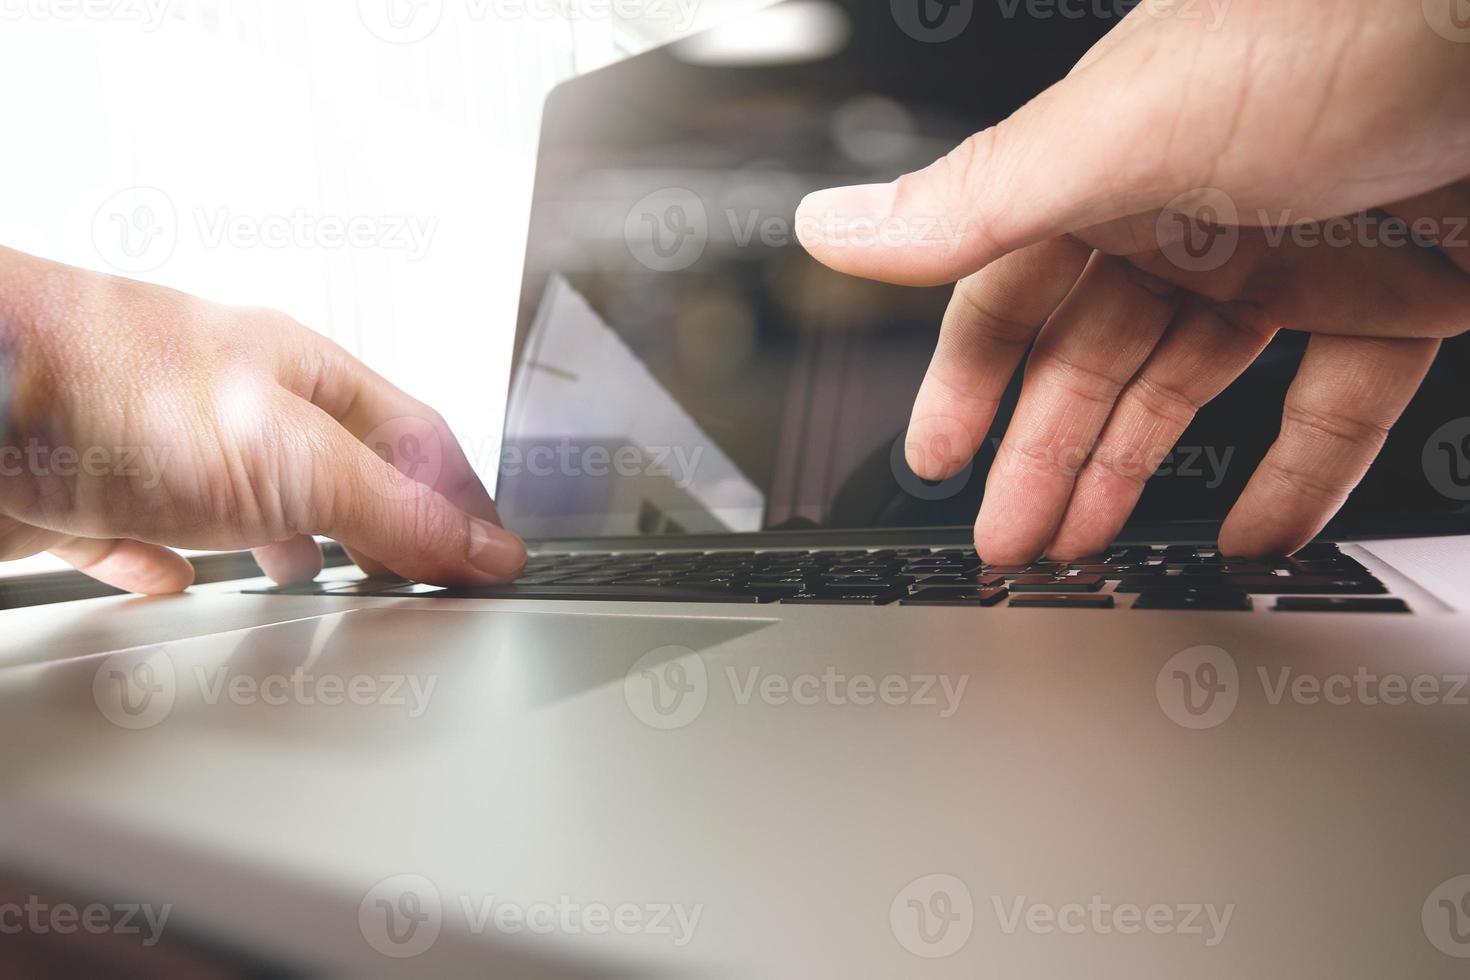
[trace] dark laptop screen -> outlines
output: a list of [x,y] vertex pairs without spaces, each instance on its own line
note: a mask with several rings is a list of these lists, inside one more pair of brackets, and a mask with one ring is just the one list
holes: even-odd
[[[905,289],[849,279],[820,267],[797,245],[791,216],[805,192],[840,183],[886,180],[929,162],[967,135],[1002,118],[1057,78],[1114,22],[1095,18],[1006,16],[1012,5],[974,2],[967,28],[947,42],[929,39],[901,16],[904,1],[858,5],[796,0],[771,25],[781,63],[752,64],[748,46],[697,42],[651,52],[567,83],[554,92],[546,107],[498,498],[510,525],[531,538],[967,525],[973,521],[996,443],[1008,419],[1016,384],[969,473],[938,487],[920,482],[903,463],[902,440],[911,403],[933,349],[949,289]],[[1219,521],[1276,435],[1282,401],[1306,338],[1285,332],[1247,375],[1202,412],[1146,489],[1134,521],[1150,524]],[[1426,474],[1425,441],[1446,422],[1465,414],[1466,350],[1456,342],[1448,348],[1374,469],[1344,511],[1338,529],[1383,527],[1405,518],[1445,521],[1464,506]]]

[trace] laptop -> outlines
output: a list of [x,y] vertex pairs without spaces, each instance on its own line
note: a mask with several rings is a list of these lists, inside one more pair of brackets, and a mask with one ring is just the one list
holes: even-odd
[[363,576],[340,562],[313,584],[281,588],[236,572],[173,599],[107,597],[5,610],[0,730],[14,750],[0,758],[0,886],[19,906],[132,905],[167,920],[155,930],[109,936],[142,964],[193,958],[238,972],[546,976],[1460,976],[1470,955],[1470,869],[1466,628],[1470,430],[1463,386],[1470,347],[1451,340],[1378,461],[1324,536],[1294,556],[1243,564],[1217,552],[1212,534],[1277,432],[1280,405],[1304,346],[1287,334],[1198,418],[1156,474],[1117,545],[1080,561],[991,566],[974,552],[970,532],[996,442],[945,483],[920,481],[903,461],[904,428],[948,294],[851,280],[818,266],[798,246],[790,219],[801,196],[822,186],[888,178],[921,165],[1015,108],[1062,73],[1111,23],[1094,17],[1018,18],[975,4],[963,40],[938,40],[899,9],[792,0],[764,12],[766,48],[717,29],[564,83],[546,101],[497,494],[505,523],[529,539],[532,558],[516,584],[465,590]]

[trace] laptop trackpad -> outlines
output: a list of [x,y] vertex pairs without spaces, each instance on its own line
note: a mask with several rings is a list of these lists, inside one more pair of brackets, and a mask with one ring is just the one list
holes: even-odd
[[773,625],[773,620],[392,608],[355,610],[183,640],[53,665],[47,686],[77,691],[86,679],[93,710],[126,728],[185,727],[224,732],[246,730],[270,738],[348,739],[354,744],[395,740],[410,725],[415,736],[456,729],[471,719],[483,725],[492,716],[518,716],[605,685],[622,685],[631,672],[650,670]]

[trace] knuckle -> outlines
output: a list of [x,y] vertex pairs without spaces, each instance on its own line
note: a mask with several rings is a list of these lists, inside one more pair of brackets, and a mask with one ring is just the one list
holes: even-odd
[[1057,389],[1070,400],[1111,408],[1119,396],[1124,382],[1103,371],[1080,362],[1053,349],[1045,350],[1038,348],[1035,362],[1039,379],[1044,383]]
[[[999,405],[999,398],[976,391],[975,387],[942,371],[930,370],[922,386],[911,423],[911,428],[917,423],[926,423],[934,427],[962,427],[967,438],[982,424],[980,420],[993,417]],[[982,430],[975,437],[976,445],[985,436]]]
[[1182,430],[1187,427],[1199,410],[1199,402],[1184,389],[1173,383],[1145,373],[1140,375],[1127,389],[1123,397],[1135,400],[1149,415],[1162,420],[1171,426]]
[[1118,444],[1103,443],[1096,448],[1088,461],[1089,466],[1097,467],[1104,475],[1119,480],[1130,486],[1141,487],[1158,471],[1169,451],[1169,447],[1155,447],[1151,449],[1137,450]]
[[985,348],[998,345],[1014,348],[1027,343],[1036,329],[1021,320],[1000,314],[987,301],[987,278],[983,272],[962,279],[955,287],[946,319],[946,326],[957,328],[941,333],[941,345],[953,345],[955,354],[965,356],[989,353]]
[[1261,464],[1260,474],[1291,497],[1335,508],[1352,492],[1355,482],[1347,480],[1333,480],[1305,467],[1297,462],[1283,459],[1272,454]]
[[1003,461],[998,458],[996,468],[1005,473],[1016,475],[1023,474],[1050,477],[1075,475],[1086,461],[1088,454],[1085,449],[1064,447],[1059,449],[1038,441],[1027,439],[1023,440],[1008,440],[1002,444]]
[[1288,435],[1311,444],[1332,446],[1345,443],[1353,448],[1377,450],[1386,439],[1391,426],[1379,420],[1370,420],[1344,413],[1332,413],[1289,401],[1283,408],[1283,429]]

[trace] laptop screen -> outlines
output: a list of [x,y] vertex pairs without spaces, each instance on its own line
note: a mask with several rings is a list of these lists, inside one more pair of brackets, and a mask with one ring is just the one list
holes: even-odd
[[[903,462],[903,438],[912,402],[932,352],[950,289],[907,289],[851,279],[820,267],[797,243],[792,213],[805,193],[828,185],[885,180],[927,164],[966,136],[1006,116],[1059,77],[1115,21],[1077,15],[1005,17],[1007,4],[960,4],[972,17],[959,35],[944,41],[929,21],[908,23],[903,5],[791,0],[763,14],[770,29],[699,36],[573,80],[551,94],[544,119],[498,497],[509,526],[535,539],[827,529],[964,526],[974,522],[987,473],[1017,394],[1016,381],[971,468],[941,485],[920,481]],[[1305,336],[1284,331],[1250,371],[1201,413],[1146,487],[1133,521],[1150,525],[1220,521],[1277,434],[1283,398],[1305,346]],[[1466,412],[1466,346],[1453,341],[1335,526],[1337,532],[1449,520],[1470,500],[1470,478],[1462,497],[1425,463],[1431,435]]]

